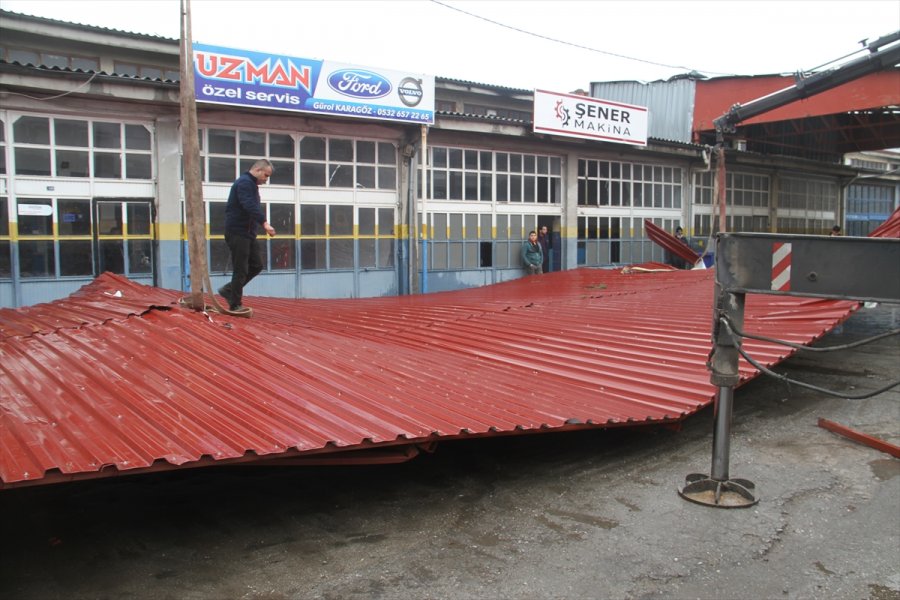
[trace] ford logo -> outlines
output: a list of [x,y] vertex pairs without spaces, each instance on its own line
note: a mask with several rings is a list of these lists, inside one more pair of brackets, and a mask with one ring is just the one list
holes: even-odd
[[373,72],[356,69],[346,69],[333,72],[328,78],[327,82],[329,87],[340,94],[361,99],[371,99],[378,98],[388,95],[392,89],[392,85],[388,80]]

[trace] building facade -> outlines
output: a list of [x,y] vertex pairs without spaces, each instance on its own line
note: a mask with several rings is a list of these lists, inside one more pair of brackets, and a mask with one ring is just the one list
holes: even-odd
[[[442,291],[495,283],[524,275],[519,250],[529,231],[546,224],[553,235],[552,269],[599,267],[664,260],[663,251],[645,237],[642,224],[647,219],[670,231],[682,225],[701,249],[707,245],[716,222],[714,171],[708,148],[690,141],[652,137],[643,147],[534,134],[531,122],[533,91],[436,78],[436,118],[424,139],[419,125],[324,115],[197,104],[208,265],[214,288],[230,279],[229,257],[224,242],[224,207],[232,181],[256,159],[267,157],[276,168],[270,183],[261,189],[265,210],[278,235],[265,241],[264,272],[247,288],[250,295],[308,298],[360,297]],[[190,286],[183,197],[177,41],[0,12],[0,307],[26,306],[66,296],[106,270],[152,285],[185,290]],[[841,218],[848,183],[861,173],[855,166],[737,152],[728,155],[727,214],[729,230],[825,234]],[[670,118],[664,108],[651,116],[656,121]]]

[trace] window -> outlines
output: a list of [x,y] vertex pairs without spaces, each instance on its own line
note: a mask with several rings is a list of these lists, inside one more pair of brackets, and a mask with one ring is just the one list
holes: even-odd
[[396,150],[392,143],[363,140],[351,140],[335,138],[304,136],[300,142],[300,186],[308,187],[348,188],[394,190],[397,185],[397,161]]
[[11,250],[9,208],[9,199],[0,195],[0,279],[11,277],[12,272],[11,265]]
[[[19,269],[22,278],[91,277],[95,275],[94,235],[95,231],[90,199],[49,198],[19,198],[17,203],[19,246]],[[6,247],[0,249],[0,277],[9,276],[8,221],[6,227],[0,227],[0,243]],[[146,211],[146,230],[148,243],[144,245],[149,250],[149,203],[143,203]],[[6,199],[0,199],[0,213],[7,217],[9,206]],[[122,220],[110,216],[109,220],[121,226]],[[132,213],[131,222],[137,223],[139,217]],[[102,231],[103,221],[98,221],[98,231]],[[117,231],[120,239],[128,232]],[[99,248],[104,249],[102,238]],[[115,272],[126,273],[123,268]]]
[[116,179],[152,180],[152,134],[145,125],[112,122],[28,116],[21,116],[13,123],[13,143],[16,174],[28,176]]
[[0,48],[0,55],[10,62],[18,62],[22,64],[42,65],[50,67],[57,67],[63,69],[68,69],[88,71],[99,71],[99,58],[93,57],[63,54],[58,51],[47,51],[19,48]]
[[675,167],[597,160],[580,159],[578,163],[578,206],[599,206],[680,209],[682,205],[682,169]]
[[115,61],[114,66],[114,70],[116,74],[151,79],[165,79],[175,81],[180,80],[180,74],[178,70],[156,65],[146,65],[119,61]]
[[[431,163],[428,173],[430,180],[430,199],[445,200],[548,203],[555,204],[560,203],[561,185],[561,158],[537,155],[497,152],[474,149],[431,147]],[[421,196],[421,166],[417,193]]]

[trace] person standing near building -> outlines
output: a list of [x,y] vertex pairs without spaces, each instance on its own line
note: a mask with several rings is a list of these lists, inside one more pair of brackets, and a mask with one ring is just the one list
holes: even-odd
[[549,251],[551,242],[547,226],[546,225],[539,227],[538,239],[543,255],[542,270],[545,274],[550,271],[550,260]]
[[829,236],[838,237],[842,235],[842,230],[840,226],[841,225],[834,225]]
[[274,170],[272,163],[264,158],[255,162],[248,171],[242,174],[232,185],[225,212],[225,241],[230,251],[233,268],[232,281],[217,291],[229,302],[229,311],[243,311],[242,300],[244,287],[264,269],[256,233],[260,224],[270,237],[275,235],[275,229],[268,223],[260,202],[259,185],[267,182]]
[[543,253],[535,231],[531,231],[527,239],[523,244],[521,253],[524,264],[525,262],[526,273],[530,275],[542,273]]

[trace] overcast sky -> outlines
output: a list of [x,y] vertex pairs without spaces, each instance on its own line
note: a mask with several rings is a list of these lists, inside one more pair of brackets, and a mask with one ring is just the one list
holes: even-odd
[[[872,40],[900,29],[900,0],[706,1],[477,0],[329,1],[281,0],[191,0],[194,42],[440,76],[525,89],[539,88],[559,92],[588,89],[591,81],[660,80],[695,69],[705,75],[790,73],[814,69],[841,57],[856,58],[862,38]],[[172,38],[179,38],[179,0],[0,0],[4,10]]]

